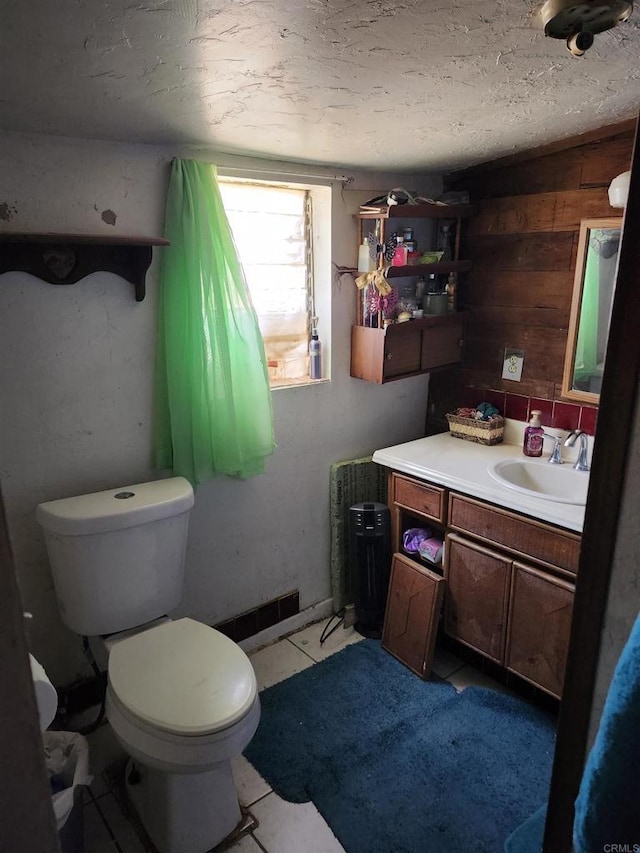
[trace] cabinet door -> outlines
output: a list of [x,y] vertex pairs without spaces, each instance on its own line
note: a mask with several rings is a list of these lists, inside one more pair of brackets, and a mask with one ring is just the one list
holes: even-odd
[[505,634],[511,569],[511,560],[495,552],[450,533],[446,538],[445,559],[445,577],[447,584],[445,608],[445,630],[450,636],[475,649],[501,665],[504,660]]
[[421,331],[417,326],[413,325],[401,330],[405,333],[401,335],[391,333],[387,335],[385,340],[383,373],[384,379],[417,373],[421,371]]
[[383,631],[382,646],[425,680],[430,674],[441,606],[444,584],[444,579],[417,564],[400,554],[393,554],[391,577]]
[[438,327],[424,328],[422,337],[421,369],[425,371],[460,362],[462,357],[463,324],[461,319],[458,323]]
[[571,583],[553,577],[526,565],[514,563],[511,592],[506,660],[507,668],[557,697],[561,697],[569,640],[574,592],[574,587]]

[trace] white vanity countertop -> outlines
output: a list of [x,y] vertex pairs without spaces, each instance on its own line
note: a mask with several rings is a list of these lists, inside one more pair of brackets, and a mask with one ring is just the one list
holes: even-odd
[[536,498],[503,486],[489,475],[488,468],[497,462],[510,458],[524,459],[521,443],[516,444],[515,439],[521,435],[525,425],[512,421],[505,431],[505,440],[511,439],[512,443],[503,443],[493,446],[486,446],[453,437],[448,433],[427,437],[375,451],[373,461],[396,471],[452,489],[497,505],[573,531],[582,532],[585,510],[583,506]]

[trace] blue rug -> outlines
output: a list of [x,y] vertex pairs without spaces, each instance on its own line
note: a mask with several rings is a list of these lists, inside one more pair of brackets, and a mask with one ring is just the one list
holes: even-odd
[[281,797],[294,803],[312,800],[348,853],[500,853],[509,834],[547,800],[554,746],[555,722],[548,714],[520,700],[489,690],[471,687],[458,694],[451,684],[440,681],[423,682],[382,649],[378,641],[364,640],[262,692],[261,726],[244,754]]

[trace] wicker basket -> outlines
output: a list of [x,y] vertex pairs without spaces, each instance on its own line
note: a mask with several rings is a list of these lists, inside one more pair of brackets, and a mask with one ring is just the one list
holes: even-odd
[[449,425],[450,434],[454,437],[490,446],[503,442],[504,426],[504,418],[500,416],[494,416],[488,421],[484,421],[463,417],[453,414],[446,414]]

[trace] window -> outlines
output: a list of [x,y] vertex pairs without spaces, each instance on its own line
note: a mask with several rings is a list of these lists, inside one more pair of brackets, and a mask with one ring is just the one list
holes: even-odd
[[272,387],[310,382],[308,346],[312,327],[317,324],[315,289],[317,275],[314,260],[314,226],[313,215],[315,195],[319,189],[330,193],[329,188],[261,182],[219,177],[219,184],[225,208],[261,328]]

